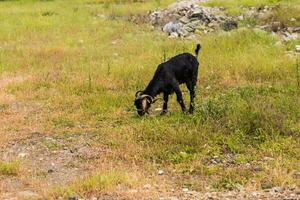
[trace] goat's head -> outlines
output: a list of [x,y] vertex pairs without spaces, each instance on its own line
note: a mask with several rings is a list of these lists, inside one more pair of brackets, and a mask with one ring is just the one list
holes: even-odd
[[147,113],[148,115],[149,113],[149,107],[150,109],[152,102],[153,104],[153,97],[149,96],[151,95],[143,94],[143,92],[142,91],[138,91],[135,96],[136,96],[134,104],[136,106],[137,112],[140,116],[142,116]]

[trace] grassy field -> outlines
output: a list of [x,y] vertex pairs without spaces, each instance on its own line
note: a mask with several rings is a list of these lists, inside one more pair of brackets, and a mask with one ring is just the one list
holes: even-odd
[[[201,36],[201,41],[168,39],[164,34],[153,30],[146,24],[137,25],[118,18],[166,6],[173,1],[124,2],[118,1],[77,0],[72,2],[56,0],[52,1],[22,1],[0,1],[0,147],[5,150],[10,145],[28,140],[37,135],[42,138],[47,137],[61,137],[64,142],[46,144],[47,151],[58,151],[69,145],[69,137],[81,135],[94,141],[89,144],[96,148],[107,150],[99,157],[94,157],[88,161],[82,158],[81,162],[88,162],[88,168],[83,169],[85,177],[75,176],[60,182],[46,183],[40,179],[41,169],[28,171],[31,161],[16,156],[11,160],[0,157],[0,194],[13,190],[5,185],[9,179],[18,180],[21,184],[20,188],[30,188],[49,198],[60,196],[68,197],[75,194],[85,197],[105,192],[113,192],[142,186],[147,183],[161,185],[161,190],[167,190],[170,184],[177,188],[187,187],[195,191],[216,190],[233,190],[238,184],[244,187],[260,190],[268,185],[286,187],[300,185],[299,179],[293,173],[300,170],[300,90],[297,79],[300,70],[296,63],[296,57],[285,53],[295,42],[276,46],[279,38],[263,31],[243,28],[227,33],[220,32]],[[145,87],[158,65],[163,59],[163,52],[167,52],[167,57],[186,51],[192,52],[197,42],[202,44],[195,113],[191,115],[182,114],[174,96],[170,99],[170,114],[161,117],[154,109],[162,106],[160,102],[156,103],[150,116],[141,118],[136,115],[133,104],[135,92]],[[165,173],[164,182],[157,175],[158,169],[163,169]],[[250,5],[277,3],[273,1],[255,1]],[[225,1],[213,0],[210,5],[224,5]],[[226,6],[235,6],[237,1],[226,2]],[[187,89],[183,87],[186,103],[188,100]],[[289,1],[287,5],[300,5],[295,1]],[[47,185],[47,189],[40,191],[41,185]]]

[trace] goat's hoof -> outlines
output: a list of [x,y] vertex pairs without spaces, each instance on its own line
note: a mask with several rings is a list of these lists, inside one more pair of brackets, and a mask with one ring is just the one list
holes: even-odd
[[168,111],[167,110],[163,110],[160,114],[161,116],[166,115]]
[[190,109],[189,112],[189,114],[193,114],[194,112],[195,111]]

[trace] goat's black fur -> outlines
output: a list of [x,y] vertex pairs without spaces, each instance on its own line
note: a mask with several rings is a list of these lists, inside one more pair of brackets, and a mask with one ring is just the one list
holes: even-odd
[[195,91],[194,89],[197,83],[198,69],[199,64],[197,58],[201,47],[199,43],[195,50],[195,55],[188,53],[180,54],[159,65],[152,79],[144,91],[142,91],[136,95],[135,106],[137,107],[138,113],[141,116],[148,112],[148,110],[153,102],[153,100],[158,94],[163,93],[163,99],[164,101],[162,114],[167,113],[168,105],[167,107],[169,95],[175,92],[177,97],[177,100],[181,107],[182,111],[186,112],[186,107],[183,100],[179,85],[185,83],[190,93],[190,104],[189,111],[191,114],[194,110],[194,105]]

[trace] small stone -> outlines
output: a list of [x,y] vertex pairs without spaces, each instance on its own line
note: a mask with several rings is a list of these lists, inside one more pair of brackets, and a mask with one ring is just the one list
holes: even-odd
[[78,197],[74,196],[72,196],[67,199],[69,200],[78,200]]
[[285,41],[296,40],[298,36],[296,33],[292,33],[292,34],[287,31],[285,31],[284,33],[283,31],[283,36],[284,36],[283,40]]
[[178,30],[183,26],[181,25],[183,24],[179,23],[170,22],[166,24],[163,28],[163,32],[165,32],[169,34],[171,34],[173,32],[178,32]]
[[270,183],[266,182],[268,183],[263,183],[262,182],[261,187],[263,190],[270,189],[274,186],[272,185],[274,184]]
[[294,27],[293,30],[293,32],[300,33],[300,27]]
[[49,169],[48,172],[49,173],[53,173],[55,171],[53,169]]
[[242,15],[241,14],[238,18],[238,20],[242,21],[243,19],[244,21],[244,16]]
[[276,187],[272,188],[275,193],[281,193],[285,190],[281,187]]
[[142,187],[147,190],[151,189],[151,184],[147,184]]
[[136,189],[132,189],[128,191],[131,193],[137,193],[139,191]]
[[184,192],[188,192],[190,190],[187,188],[183,188],[182,191]]
[[228,31],[232,30],[233,29],[237,29],[238,27],[238,23],[236,21],[232,20],[228,20],[224,23],[223,24],[223,30]]
[[291,22],[295,22],[297,20],[295,18],[291,18],[290,20]]
[[281,22],[275,21],[276,22],[272,22],[271,26],[271,30],[274,32],[278,32],[281,28],[282,30],[282,26]]
[[[296,52],[299,52],[300,54],[300,45],[296,45],[295,48]],[[300,172],[297,173],[299,173],[298,175],[300,178]]]
[[209,90],[211,89],[211,86],[208,86],[204,89]]
[[184,24],[186,24],[190,22],[190,20],[185,16],[181,18],[180,17],[179,21]]
[[293,174],[294,178],[299,179],[300,179],[300,171],[295,171]]
[[20,158],[24,158],[29,155],[28,154],[28,153],[19,153],[18,156]]
[[163,170],[159,170],[158,173],[158,175],[163,175],[164,173],[164,171]]
[[269,161],[274,160],[274,158],[268,157],[264,157],[263,160],[265,161]]
[[255,169],[253,170],[256,172],[260,172],[264,170],[260,167],[258,166],[253,168]]
[[169,37],[170,38],[178,38],[179,36],[180,35],[176,32],[172,32]]

